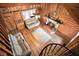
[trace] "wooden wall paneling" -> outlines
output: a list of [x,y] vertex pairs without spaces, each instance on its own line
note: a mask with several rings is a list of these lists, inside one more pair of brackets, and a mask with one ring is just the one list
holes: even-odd
[[10,44],[9,46],[4,40],[2,40],[4,39],[0,37],[0,44],[1,42],[4,46],[5,45],[6,48],[10,50],[11,50]]
[[4,28],[1,24],[0,27],[0,31],[5,32],[3,33],[6,39],[8,37],[7,34],[8,34],[6,30],[6,28]]
[[9,41],[6,41],[9,39],[5,38],[5,37],[1,31],[0,34],[0,35],[7,44],[10,45]]
[[8,30],[9,32],[10,28],[8,28],[12,26],[10,25],[9,22],[8,16],[9,18],[8,13],[6,17],[5,14],[2,14],[2,18],[3,18],[5,23]]
[[[2,31],[5,31],[7,33],[6,25],[4,22],[4,21],[1,15],[0,16],[0,29],[2,27],[6,28]],[[6,29],[6,30],[5,30],[5,29]]]
[[[4,40],[7,42],[9,42],[9,40],[5,40],[8,38],[8,34],[6,30],[6,29],[5,25],[4,27],[5,23],[0,22],[0,34],[1,34],[4,36]],[[2,20],[3,20],[3,19],[2,18]]]
[[57,15],[63,23],[63,25],[62,23],[58,29],[58,31],[59,31],[70,38],[71,40],[73,36],[78,32],[79,28],[78,24],[76,23],[69,13],[66,9],[67,8],[64,8],[63,4],[59,4],[59,9],[58,7]]
[[1,55],[12,55],[12,54],[9,41],[8,39],[8,35],[4,21],[5,20],[0,17],[0,52],[3,52],[1,53],[0,54]]
[[7,53],[4,53],[6,52],[1,49],[0,50],[0,56],[7,56]]
[[24,28],[24,23],[21,13],[21,11],[17,11],[19,12],[14,12],[13,14],[15,22],[15,24],[18,30],[20,30]]
[[9,40],[8,42],[8,38],[4,38],[6,37],[2,34],[4,33],[0,31],[0,43],[1,43],[6,46],[9,50],[11,50]]
[[[6,33],[2,27],[0,27],[0,32],[4,32],[2,33],[5,37],[6,38],[7,38],[7,34]],[[7,41],[8,41],[8,40],[7,39]]]
[[79,17],[79,13],[78,15],[79,11],[79,4],[63,4],[64,6],[68,11],[71,15],[72,19],[73,17],[75,21],[79,24],[79,19],[78,21]]
[[7,55],[12,55],[12,52],[5,47],[7,46],[4,46],[4,45],[0,43],[0,50],[5,51],[6,54],[7,52]]
[[[10,48],[10,45],[7,44],[5,41],[5,40],[7,40],[7,39],[5,39],[5,36],[1,35],[1,32],[0,32],[0,50],[1,50],[1,48],[4,50],[7,49],[5,53],[9,53],[7,51],[10,51],[11,52],[11,48]],[[4,46],[5,48],[2,48]],[[5,40],[4,40],[5,39]],[[10,53],[11,54],[11,53]]]
[[12,13],[5,13],[7,14],[2,14],[2,16],[7,27],[9,31],[16,29],[16,27],[15,23],[13,19],[14,15],[13,17]]
[[0,23],[0,36],[1,34],[7,44],[9,44],[9,40],[6,38],[8,38],[7,34],[8,35],[6,32],[6,29],[3,27],[2,26]]

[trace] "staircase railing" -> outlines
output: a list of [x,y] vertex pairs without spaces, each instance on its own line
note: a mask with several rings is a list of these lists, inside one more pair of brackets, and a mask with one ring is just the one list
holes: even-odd
[[73,52],[63,45],[55,43],[50,43],[44,47],[40,53],[39,56],[70,56],[74,55]]

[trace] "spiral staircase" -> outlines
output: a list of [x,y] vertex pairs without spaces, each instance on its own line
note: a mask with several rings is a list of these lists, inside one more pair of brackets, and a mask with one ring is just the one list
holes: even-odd
[[50,43],[44,47],[40,53],[39,56],[73,56],[75,54],[73,52],[63,45],[55,43]]

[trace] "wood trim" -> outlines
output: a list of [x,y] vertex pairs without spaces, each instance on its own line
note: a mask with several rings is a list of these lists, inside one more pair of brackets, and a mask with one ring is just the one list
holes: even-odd
[[12,52],[10,50],[6,49],[6,47],[2,44],[0,42],[0,50],[1,50],[8,54],[8,55],[12,55]]
[[9,48],[7,49],[11,50],[11,48],[0,36],[0,41],[4,46],[5,44],[6,48]]

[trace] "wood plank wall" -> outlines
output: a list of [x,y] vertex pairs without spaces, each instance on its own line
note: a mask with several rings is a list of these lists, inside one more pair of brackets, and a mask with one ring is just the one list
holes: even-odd
[[1,56],[11,55],[12,55],[12,54],[9,41],[8,38],[7,34],[8,35],[6,28],[6,27],[2,18],[0,16],[0,56],[3,55]]
[[58,29],[59,31],[71,39],[75,36],[78,31],[79,33],[79,24],[77,24],[77,23],[74,18],[73,18],[69,12],[64,6],[65,5],[61,4],[60,5],[57,12],[57,16],[59,16],[60,20],[63,21],[63,25],[62,23],[61,25]]

